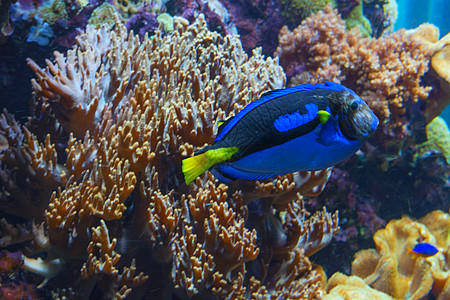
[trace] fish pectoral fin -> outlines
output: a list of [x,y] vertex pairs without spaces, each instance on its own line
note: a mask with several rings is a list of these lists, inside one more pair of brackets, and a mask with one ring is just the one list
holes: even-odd
[[239,149],[238,147],[228,147],[224,148],[212,149],[200,154],[182,160],[182,171],[184,175],[186,184],[188,185],[196,179],[196,178],[216,164],[230,159]]
[[339,143],[339,140],[336,134],[328,132],[323,129],[320,129],[319,137],[318,137],[317,141],[324,146],[331,146],[335,145]]
[[319,119],[321,123],[321,124],[325,124],[329,119],[331,116],[332,115],[328,112],[324,110],[319,110],[317,113],[318,117],[319,115]]

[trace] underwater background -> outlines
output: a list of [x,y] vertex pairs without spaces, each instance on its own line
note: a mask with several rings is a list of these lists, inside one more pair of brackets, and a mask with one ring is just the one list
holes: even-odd
[[[356,299],[450,299],[450,133],[447,125],[450,121],[450,22],[447,17],[450,1],[390,0],[278,0],[163,0],[146,2],[139,0],[0,0],[0,275],[0,299]],[[359,94],[381,121],[376,132],[355,155],[331,168],[312,172],[298,172],[266,180],[223,183],[207,172],[186,186],[180,162],[214,141],[220,121],[231,117],[266,92],[305,83],[321,83],[327,80],[340,83]],[[422,243],[439,250],[431,255],[420,251],[417,245]]]

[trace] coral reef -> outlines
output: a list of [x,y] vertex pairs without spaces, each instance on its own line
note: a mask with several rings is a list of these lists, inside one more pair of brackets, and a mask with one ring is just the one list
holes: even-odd
[[282,10],[281,14],[288,25],[293,26],[297,26],[299,21],[303,20],[310,16],[311,14],[316,13],[324,9],[329,2],[334,6],[337,5],[331,0],[280,0]]
[[[447,299],[449,292],[449,285],[447,284],[450,274],[448,259],[449,245],[449,236],[450,216],[442,211],[433,211],[417,221],[405,216],[398,220],[393,220],[388,223],[385,229],[379,230],[374,237],[376,249],[360,250],[355,256],[352,266],[352,277],[337,273],[330,278],[327,289],[330,293],[343,295],[352,290],[365,290],[378,295],[376,299],[422,299],[430,293],[437,299]],[[439,250],[438,254],[431,257],[414,259],[406,253],[407,249],[415,246],[419,242],[425,242],[435,245]],[[376,289],[384,294],[377,293],[371,289]],[[334,299],[330,296],[324,299]]]
[[[425,206],[418,195],[435,202],[425,210],[437,209],[436,203],[445,203],[448,187],[448,169],[444,161],[430,157],[416,161],[418,146],[426,140],[425,125],[438,115],[449,101],[448,84],[444,71],[433,65],[433,60],[440,59],[442,65],[448,63],[445,54],[448,36],[439,40],[435,27],[422,26],[415,30],[408,31],[400,30],[380,39],[362,38],[357,27],[346,32],[344,22],[329,5],[324,11],[313,15],[291,32],[285,26],[280,32],[280,45],[275,54],[280,60],[280,64],[284,66],[291,85],[320,82],[327,80],[339,82],[351,88],[364,99],[380,119],[380,125],[375,135],[356,157],[357,161],[352,162],[345,168],[358,178],[358,164],[372,170],[364,180],[360,176],[357,183],[366,185],[373,198],[383,203],[386,198],[385,191],[391,191],[393,186],[407,186],[406,181],[413,179],[413,188],[404,189],[405,195],[409,195],[417,201],[412,206]],[[383,179],[375,188],[363,183],[377,178]],[[429,170],[437,170],[433,174],[429,171],[419,173],[420,169]],[[386,176],[392,177],[392,181],[385,180]],[[422,188],[417,190],[419,183]]]
[[422,86],[420,79],[428,69],[431,53],[426,46],[410,37],[406,31],[399,31],[380,39],[361,38],[358,28],[347,32],[343,20],[337,15],[337,11],[333,10],[328,6],[325,10],[312,16],[291,32],[285,27],[281,30],[279,38],[280,44],[275,54],[280,60],[280,64],[286,68],[286,72],[293,85],[308,82],[314,83],[329,80],[339,82],[351,88],[365,100],[380,119],[381,128],[378,132],[401,139],[409,134],[406,126],[408,122],[408,111],[413,104],[426,99],[432,87]]
[[262,47],[263,54],[271,55],[276,48],[277,44],[277,37],[283,23],[283,18],[281,15],[281,7],[279,1],[263,1],[259,0],[247,1],[225,0],[223,2],[233,19],[233,22],[241,39],[243,46],[247,53],[251,53],[252,49],[256,47]]
[[[415,218],[436,209],[448,210],[449,180],[450,169],[441,148],[446,146],[434,147],[433,153],[425,146],[433,144],[436,139],[427,137],[425,130],[426,124],[439,114],[449,101],[445,67],[448,63],[447,49],[448,37],[440,38],[434,26],[423,26],[411,31],[397,31],[378,39],[361,37],[358,27],[346,32],[346,24],[329,5],[324,11],[313,15],[291,32],[286,26],[280,32],[280,44],[275,55],[280,58],[280,64],[284,66],[291,85],[302,83],[314,83],[329,80],[339,82],[353,89],[366,101],[381,121],[375,136],[354,156],[336,167],[324,193],[318,197],[307,200],[307,208],[313,210],[323,205],[339,209],[341,218],[341,231],[336,237],[337,242],[327,249],[327,255],[320,253],[315,258],[328,271],[346,271],[349,260],[356,249],[371,247],[371,236],[387,220],[400,217],[406,212]],[[332,261],[331,257],[344,257],[337,263]],[[441,137],[438,143],[445,143]]]
[[370,21],[364,16],[363,11],[363,7],[364,1],[360,3],[350,11],[347,15],[345,20],[346,24],[346,27],[348,30],[358,26],[362,36],[367,37],[368,37],[372,36],[373,32]]
[[448,165],[450,165],[450,131],[447,124],[444,119],[440,117],[436,117],[426,126],[427,141],[419,145],[418,146],[419,150],[417,155],[419,157],[423,157],[438,153],[442,154],[445,158]]
[[12,7],[12,18],[17,26],[19,26],[19,35],[28,31],[28,38],[27,42],[35,42],[42,46],[54,45],[66,47],[70,47],[74,43],[74,39],[80,29],[85,27],[92,12],[96,8],[101,4],[96,1],[79,1],[75,0],[65,1],[60,0],[34,1],[19,0]]
[[[47,60],[45,69],[29,58],[28,63],[37,76],[33,81],[32,117],[22,126],[6,111],[0,118],[0,206],[7,219],[1,227],[4,232],[3,248],[13,245],[24,251],[24,271],[35,274],[42,282],[39,291],[48,296],[82,298],[97,295],[118,299],[211,297],[229,299],[261,298],[318,299],[324,294],[326,279],[322,269],[307,258],[329,243],[339,229],[337,213],[331,214],[324,209],[310,215],[304,207],[303,196],[315,196],[322,192],[331,170],[296,173],[261,182],[235,182],[229,185],[220,184],[208,171],[189,186],[185,185],[181,171],[181,160],[212,141],[217,131],[218,121],[231,116],[266,91],[285,86],[285,76],[276,59],[264,58],[258,49],[249,58],[237,37],[223,36],[206,28],[205,16],[201,15],[191,26],[183,18],[175,18],[173,34],[165,36],[158,30],[151,40],[147,35],[142,41],[119,23],[110,31],[106,25],[97,29],[91,26],[76,38],[76,45],[65,54],[57,52],[53,61]],[[33,227],[31,219],[43,225]]]
[[326,289],[328,293],[321,299],[326,300],[350,300],[359,298],[362,299],[385,300],[394,300],[390,296],[370,287],[360,278],[356,276],[347,276],[341,273],[336,273],[328,280]]
[[113,28],[116,22],[116,12],[114,6],[106,2],[104,3],[93,10],[88,21],[88,24],[94,27],[100,27],[104,25],[102,24],[108,24],[111,29]]
[[2,250],[0,253],[0,298],[5,300],[22,299],[38,299],[37,286],[28,283],[23,273],[20,269],[24,264],[24,260],[21,252],[10,252],[6,250]]

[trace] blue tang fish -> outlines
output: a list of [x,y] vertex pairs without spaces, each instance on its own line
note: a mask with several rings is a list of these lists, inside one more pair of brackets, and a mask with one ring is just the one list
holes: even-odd
[[437,254],[439,250],[434,246],[428,243],[417,243],[413,249],[407,248],[407,255],[411,254],[413,259],[415,259],[419,257],[423,257],[428,258],[426,257],[431,257]]
[[309,171],[320,170],[335,165],[355,153],[377,128],[378,120],[363,100],[353,91],[337,83],[327,82],[323,84],[304,84],[289,88],[268,92],[249,104],[233,117],[228,119],[219,126],[217,136],[212,144],[195,153],[194,156],[183,160],[182,167],[186,183],[189,184],[209,168],[218,179],[227,182],[238,179],[253,180],[265,179],[298,171]]

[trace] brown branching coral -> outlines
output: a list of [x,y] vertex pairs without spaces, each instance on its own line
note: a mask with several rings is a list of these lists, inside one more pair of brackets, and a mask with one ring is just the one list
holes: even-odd
[[286,26],[281,30],[279,36],[279,46],[275,54],[280,60],[280,64],[286,68],[287,75],[292,78],[290,84],[311,83],[321,82],[328,80],[341,83],[353,90],[364,99],[380,119],[381,131],[386,138],[391,139],[403,139],[413,134],[408,126],[414,122],[410,115],[418,107],[417,102],[425,106],[433,104],[426,100],[432,86],[427,86],[421,81],[423,76],[428,70],[432,52],[425,44],[413,38],[411,34],[403,30],[398,31],[378,39],[362,38],[358,28],[346,31],[344,22],[337,13],[328,6],[323,12],[319,12],[305,20],[300,26],[290,32]]
[[[298,194],[314,194],[322,191],[330,170],[298,173],[279,177],[270,182],[221,184],[208,171],[188,187],[184,182],[180,165],[183,157],[212,142],[217,130],[217,121],[230,117],[266,91],[284,87],[285,76],[276,59],[264,58],[258,49],[248,58],[237,37],[220,35],[207,29],[204,17],[200,16],[191,26],[183,19],[175,17],[175,29],[172,35],[162,36],[160,31],[151,39],[146,37],[142,42],[118,23],[114,29],[88,27],[76,40],[77,44],[65,54],[55,52],[55,60],[46,62],[47,67],[42,69],[30,59],[28,63],[38,77],[33,82],[35,110],[45,117],[41,124],[34,118],[22,128],[5,114],[2,122],[12,124],[13,131],[6,133],[7,126],[0,127],[5,142],[1,153],[27,150],[28,157],[40,159],[40,164],[29,162],[33,171],[42,178],[29,180],[52,182],[50,192],[37,203],[45,210],[45,231],[47,242],[41,252],[49,260],[38,260],[39,264],[57,262],[70,272],[63,274],[40,274],[47,278],[46,289],[54,295],[77,297],[101,293],[107,297],[120,299],[204,297],[242,299],[255,297],[304,298],[316,299],[323,295],[324,286],[324,272],[308,260],[308,256],[328,244],[332,235],[338,230],[337,214],[331,215],[324,210],[309,217]],[[42,124],[55,124],[59,129],[48,135],[31,133]],[[13,190],[4,183],[5,195]],[[4,172],[8,172],[12,164],[4,165]],[[257,209],[248,210],[252,202]],[[44,165],[49,172],[40,172]],[[55,121],[47,120],[52,115]]]
[[5,112],[0,116],[0,138],[3,142],[3,147],[0,151],[0,181],[2,184],[2,188],[0,200],[0,207],[4,212],[38,221],[42,220],[43,213],[49,201],[42,201],[42,199],[47,199],[53,189],[66,182],[66,174],[63,167],[57,163],[57,156],[54,145],[50,143],[50,140],[48,135],[43,143],[39,143],[35,136],[25,127],[21,128],[12,115]]
[[[87,279],[96,275],[102,280],[110,281],[112,278],[117,287],[112,287],[118,289],[117,293],[122,296],[125,296],[129,294],[131,290],[127,286],[133,286],[140,285],[148,279],[148,276],[143,274],[142,272],[135,276],[135,260],[133,259],[129,268],[125,267],[122,273],[119,273],[115,266],[122,256],[114,251],[118,240],[114,238],[110,241],[108,229],[104,220],[101,220],[101,225],[92,229],[92,240],[88,247],[89,258],[88,259],[81,269],[81,275],[83,279]],[[110,275],[108,276],[98,276],[99,274]],[[108,296],[112,297],[115,293],[112,293]]]
[[246,291],[243,285],[245,273],[245,262],[253,260],[258,256],[260,250],[256,247],[257,235],[256,230],[251,231],[244,227],[246,219],[227,204],[227,185],[221,184],[216,187],[213,180],[208,180],[203,186],[199,178],[196,183],[200,186],[196,194],[181,200],[189,211],[184,213],[182,236],[174,239],[174,260],[172,275],[174,277],[175,287],[184,287],[188,295],[202,294],[206,291],[222,297],[228,296],[232,298],[240,296]]
[[275,181],[265,182],[260,181],[240,183],[239,188],[244,192],[246,203],[250,202],[255,199],[267,197],[273,199],[273,204],[278,208],[282,208],[286,209],[286,205],[290,203],[296,197],[297,193],[306,196],[316,196],[322,192],[331,173],[331,168],[320,170],[321,171],[303,172],[297,172],[290,174],[276,177]]

